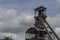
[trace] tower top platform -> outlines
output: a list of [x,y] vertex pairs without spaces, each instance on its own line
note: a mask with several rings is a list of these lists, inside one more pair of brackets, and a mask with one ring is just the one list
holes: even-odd
[[45,11],[47,9],[45,7],[41,6],[33,10],[41,11]]

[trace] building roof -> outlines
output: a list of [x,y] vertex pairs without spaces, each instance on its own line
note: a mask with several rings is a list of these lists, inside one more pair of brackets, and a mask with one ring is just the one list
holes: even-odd
[[37,33],[37,29],[34,27],[29,28],[26,32],[27,33],[34,33],[32,34]]

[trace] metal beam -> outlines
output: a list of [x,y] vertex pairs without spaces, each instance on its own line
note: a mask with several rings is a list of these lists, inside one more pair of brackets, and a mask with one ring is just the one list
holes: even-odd
[[60,40],[60,39],[51,27],[45,19],[45,22],[54,34],[58,40]]

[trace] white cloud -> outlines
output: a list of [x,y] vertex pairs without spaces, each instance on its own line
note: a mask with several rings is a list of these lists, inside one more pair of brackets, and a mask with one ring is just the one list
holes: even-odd
[[59,3],[60,3],[60,0],[55,0]]
[[55,30],[56,33],[59,37],[60,39],[60,28],[56,27]]
[[27,28],[29,27],[27,26],[32,26],[33,24],[33,14],[32,13],[28,11],[27,13],[27,11],[21,12],[20,12],[18,17],[17,15],[17,10],[11,9],[0,9],[0,32],[10,32],[17,33],[21,31],[23,31]]
[[0,21],[7,21],[11,20],[16,17],[16,13],[17,11],[13,9],[2,9],[1,7],[0,12]]
[[24,38],[16,34],[12,33],[0,33],[1,37],[0,35],[0,39],[3,39],[5,37],[10,37],[14,40],[23,40]]
[[56,1],[58,4],[59,6],[60,4],[60,0],[56,0]]
[[49,16],[48,15],[47,20],[50,24],[50,25],[54,26],[58,24],[60,24],[60,14],[56,15],[55,17],[51,17]]

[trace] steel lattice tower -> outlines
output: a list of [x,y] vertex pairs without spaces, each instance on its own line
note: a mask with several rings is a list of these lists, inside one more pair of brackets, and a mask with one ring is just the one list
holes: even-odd
[[[32,27],[30,28],[26,31],[27,37],[26,37],[26,40],[55,40],[55,38],[57,38],[57,40],[60,40],[59,38],[54,31],[50,26],[46,20],[47,17],[45,14],[46,13],[46,8],[42,6],[39,7],[33,10],[35,10],[35,17],[34,18],[35,18],[35,27]],[[53,36],[55,36],[53,37]],[[54,37],[56,37],[54,38]]]

